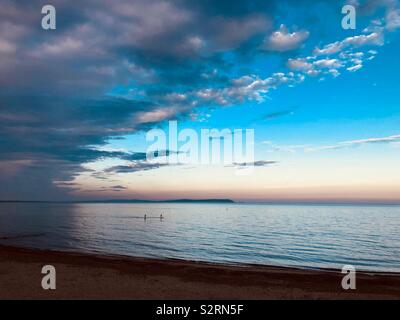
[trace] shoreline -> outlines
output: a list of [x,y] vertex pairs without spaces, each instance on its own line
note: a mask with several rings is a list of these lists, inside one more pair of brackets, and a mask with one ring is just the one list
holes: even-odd
[[[306,299],[400,299],[400,273],[361,271],[357,272],[357,289],[345,291],[341,287],[341,281],[344,275],[341,270],[329,269],[309,269],[248,264],[223,264],[171,259],[159,259],[112,255],[44,250],[0,245],[0,299],[143,299],[162,300],[203,299],[210,300],[217,299],[221,300]],[[46,264],[54,265],[57,271],[57,289],[53,291],[46,291],[41,288],[41,268]]]
[[[256,263],[236,262],[225,262],[198,260],[193,260],[176,258],[160,257],[151,257],[108,253],[104,252],[88,251],[81,251],[65,249],[66,250],[56,249],[46,249],[13,245],[0,244],[0,250],[9,250],[15,252],[21,252],[43,254],[49,254],[69,256],[80,257],[89,257],[101,259],[131,262],[161,262],[159,263],[168,262],[201,265],[213,267],[225,267],[255,269],[280,270],[295,271],[301,271],[333,273],[341,273],[340,269],[325,267],[316,267],[301,265],[296,266],[284,265],[277,265]],[[358,269],[358,273],[386,276],[400,276],[400,271],[383,271],[363,269]],[[17,238],[40,236],[43,234],[34,235],[31,234],[27,235],[17,236]],[[6,240],[13,239],[12,237],[2,238],[0,236],[0,240]]]

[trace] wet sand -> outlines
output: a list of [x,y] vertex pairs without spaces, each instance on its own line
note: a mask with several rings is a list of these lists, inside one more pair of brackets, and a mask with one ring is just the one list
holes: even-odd
[[[341,288],[341,280],[343,276],[338,270],[309,270],[250,265],[220,265],[178,260],[161,260],[120,256],[112,256],[25,249],[6,246],[0,246],[0,299],[154,299],[158,300],[185,299],[333,299],[400,299],[400,274],[357,272],[357,289],[346,291]],[[48,264],[55,266],[57,273],[57,290],[46,291],[41,288],[41,268]]]

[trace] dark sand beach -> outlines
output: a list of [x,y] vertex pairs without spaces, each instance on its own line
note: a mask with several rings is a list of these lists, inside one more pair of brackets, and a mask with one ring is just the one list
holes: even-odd
[[[0,299],[156,299],[160,300],[177,299],[400,299],[400,274],[357,272],[357,290],[344,291],[341,287],[342,274],[337,270],[309,270],[263,266],[241,265],[237,266],[209,264],[175,260],[162,260],[116,256],[108,256],[27,249],[4,246],[0,246]],[[41,287],[41,268],[47,264],[55,265],[57,272],[57,289],[53,291],[44,291]]]

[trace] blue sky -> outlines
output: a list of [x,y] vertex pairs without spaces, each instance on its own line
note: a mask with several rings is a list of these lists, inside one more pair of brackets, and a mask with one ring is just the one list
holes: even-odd
[[[250,1],[233,4],[229,2],[119,0],[109,8],[103,0],[96,4],[85,2],[80,10],[65,1],[56,1],[58,28],[48,33],[35,26],[40,5],[35,1],[24,7],[11,1],[1,1],[0,65],[2,110],[0,114],[2,136],[0,140],[3,186],[0,193],[2,199],[15,199],[136,198],[157,199],[191,197],[195,198],[220,197],[252,201],[278,200],[315,201],[400,201],[400,172],[396,167],[400,155],[399,60],[400,6],[398,0],[335,1]],[[231,167],[149,165],[141,155],[150,144],[145,141],[146,132],[154,128],[167,128],[170,120],[178,120],[179,128],[255,129],[255,159],[265,164],[257,167],[252,175],[239,178]],[[355,30],[343,30],[341,8],[345,3],[356,7],[357,25]],[[34,187],[39,183],[43,190]]]

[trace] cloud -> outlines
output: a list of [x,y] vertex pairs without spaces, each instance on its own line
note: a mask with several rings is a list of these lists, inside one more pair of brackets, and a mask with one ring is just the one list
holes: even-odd
[[123,186],[119,185],[113,185],[115,186],[111,186],[110,189],[115,190],[126,190],[127,188]]
[[313,69],[313,65],[307,61],[308,60],[304,58],[302,59],[289,59],[288,62],[288,68],[292,70],[299,71],[308,71]]
[[362,68],[363,66],[362,64],[358,64],[347,68],[348,71],[353,72],[354,72]]
[[262,47],[264,50],[281,52],[290,51],[296,49],[298,49],[309,36],[309,32],[304,30],[299,31],[291,33],[288,30],[286,26],[282,24],[278,30],[274,32],[270,35],[265,38]]
[[[292,86],[303,82],[306,76],[339,73],[335,68],[351,68],[374,56],[356,57],[320,57],[294,58],[288,61],[288,69],[266,75],[238,70],[236,62],[267,56],[271,52],[277,52],[287,57],[288,52],[300,48],[310,35],[308,31],[282,25],[275,33],[271,28],[279,2],[260,0],[245,1],[149,0],[86,1],[77,6],[66,0],[53,0],[57,11],[57,31],[47,32],[40,28],[40,10],[42,3],[37,0],[26,2],[5,0],[0,3],[0,198],[50,198],[71,197],[66,191],[76,177],[88,170],[85,164],[111,158],[134,162],[124,166],[116,167],[107,174],[90,173],[99,180],[107,179],[115,171],[134,172],[140,170],[149,170],[158,166],[143,164],[145,153],[101,150],[112,139],[116,139],[148,129],[170,119],[190,119],[197,110],[250,102],[262,103],[269,92],[282,86]],[[373,31],[368,34],[345,39],[337,44],[342,53],[371,45],[380,45],[384,39],[381,33]],[[395,26],[396,14],[387,15],[388,26]],[[337,64],[324,67],[331,59],[337,59]]]
[[134,153],[129,153],[125,154],[122,158],[125,160],[132,161],[142,160],[146,160],[147,158],[147,153],[143,152],[136,152]]
[[263,160],[259,160],[257,161],[251,162],[237,163],[233,163],[233,166],[242,167],[247,167],[251,166],[258,167],[264,167],[279,163],[276,161],[269,161]]
[[103,172],[108,173],[132,173],[142,171],[146,171],[160,168],[165,167],[171,165],[167,163],[156,163],[145,161],[134,161],[127,165],[121,165],[115,166],[108,168]]
[[[8,186],[6,190],[1,190],[1,196],[9,198],[19,197],[33,199],[40,199],[46,196],[61,197],[65,196],[65,187],[60,193],[60,184],[54,184],[53,181],[70,181],[88,169],[82,168],[83,164],[108,158],[120,158],[126,156],[124,152],[98,150],[95,146],[104,145],[110,137],[123,135],[140,130],[141,126],[131,122],[131,118],[140,111],[151,106],[146,103],[117,98],[104,97],[95,100],[89,99],[40,96],[25,96],[3,95],[0,104],[0,160],[15,164],[15,170],[5,170],[13,175],[6,175],[4,171],[0,176],[1,184]],[[36,184],[35,180],[41,185],[41,189],[33,188]]]
[[377,46],[383,45],[383,37],[382,33],[377,32],[373,32],[367,35],[359,35],[351,37],[348,37],[343,40],[332,43],[326,45],[321,48],[315,48],[313,53],[317,56],[322,55],[330,55],[338,53],[348,48],[356,48],[364,46],[373,45],[379,45]]
[[328,150],[333,150],[349,148],[357,147],[365,145],[374,144],[385,144],[389,143],[394,145],[400,143],[400,135],[391,135],[393,136],[381,137],[375,137],[363,139],[343,141],[335,144],[322,146],[312,146],[307,144],[301,145],[277,145],[270,141],[264,141],[260,143],[268,146],[274,151],[281,151],[285,152],[294,153],[297,151],[310,152],[314,152]]
[[197,99],[196,103],[199,105],[206,103],[213,103],[224,106],[227,105],[232,105],[238,103],[243,103],[247,101],[255,101],[259,103],[263,102],[267,93],[272,89],[275,89],[283,85],[292,85],[300,83],[305,79],[302,75],[291,72],[285,73],[281,72],[277,72],[266,78],[261,78],[255,75],[247,75],[237,78],[231,80],[229,85],[222,88],[212,88],[202,89],[194,93],[194,95]]
[[[220,1],[217,5],[194,1],[140,0],[135,1],[119,0],[110,4],[107,0],[89,1],[76,6],[65,0],[56,0],[52,3],[57,9],[57,31],[45,33],[39,25],[41,2],[35,0],[28,3],[13,1],[0,1],[0,160],[3,165],[0,177],[0,185],[7,186],[1,189],[0,197],[38,198],[45,195],[57,197],[68,196],[63,188],[73,185],[52,182],[57,181],[69,183],[86,169],[83,164],[108,158],[137,159],[142,155],[102,151],[98,149],[112,139],[141,131],[168,119],[189,117],[196,104],[187,104],[178,93],[183,87],[193,93],[206,83],[226,81],[226,76],[218,75],[206,79],[201,76],[213,69],[225,69],[225,62],[219,58],[220,52],[226,50],[238,50],[255,36],[264,34],[269,30],[270,18],[257,10],[270,6],[261,1],[236,4]],[[145,166],[136,165],[136,169],[149,169]],[[38,184],[42,186],[43,194],[36,188]]]
[[390,136],[377,138],[371,138],[355,140],[346,141],[340,142],[334,145],[332,145],[317,147],[307,148],[306,151],[312,151],[331,150],[338,149],[355,147],[364,145],[369,144],[393,143],[400,141],[400,135],[394,135]]
[[289,59],[286,66],[291,70],[301,73],[305,76],[321,76],[323,80],[325,75],[330,75],[337,78],[341,73],[341,69],[344,69],[350,72],[355,72],[361,69],[364,65],[364,61],[368,61],[374,59],[378,51],[370,49],[367,52],[364,47],[377,46],[381,46],[384,44],[382,31],[369,33],[368,35],[358,35],[346,38],[341,41],[337,41],[326,45],[321,48],[315,48],[312,55],[302,58],[303,57]]
[[213,32],[214,35],[211,38],[215,44],[214,43],[215,49],[229,48],[236,47],[253,36],[258,34],[265,33],[269,29],[270,25],[269,20],[263,15],[255,13],[238,19],[237,17],[233,18],[222,18],[224,17],[217,18],[211,23],[215,25]]
[[307,148],[309,148],[309,145],[277,145],[270,141],[262,141],[261,143],[265,145],[269,145],[267,146],[273,151],[283,152],[294,153],[300,150],[301,151],[303,151]]
[[342,42],[336,42],[325,45],[323,48],[320,49],[319,47],[315,48],[313,53],[316,55],[328,55],[335,54],[339,52],[343,49],[343,45]]
[[69,37],[61,38],[52,43],[46,43],[41,47],[36,50],[38,51],[32,54],[39,56],[40,55],[52,56],[50,55],[60,55],[73,54],[77,53],[84,48],[84,43],[80,40]]
[[294,110],[293,109],[287,110],[272,112],[267,114],[261,117],[265,120],[270,120],[284,116],[288,115],[292,115],[294,114]]
[[389,9],[386,15],[386,27],[389,31],[393,31],[399,28],[400,28],[400,9],[396,8],[393,8]]
[[181,153],[180,151],[166,150],[158,150],[154,152],[145,153],[147,152],[113,152],[115,153],[114,157],[117,157],[123,160],[132,161],[153,160],[160,158],[167,157]]
[[16,50],[16,45],[10,42],[5,39],[0,39],[0,53],[10,54],[15,52]]
[[374,32],[367,35],[361,35],[345,38],[342,42],[343,47],[351,46],[356,47],[364,46],[369,45],[383,45],[382,33]]
[[366,11],[371,14],[381,9],[385,10],[385,18],[381,19],[379,25],[383,27],[390,32],[397,30],[400,26],[400,4],[398,0],[367,0],[363,4],[359,6],[362,11]]
[[343,66],[341,62],[339,60],[335,59],[320,59],[322,60],[318,60],[313,63],[314,65],[315,66],[319,68],[325,68],[330,69],[335,68],[339,68]]
[[173,107],[166,107],[158,108],[154,110],[150,111],[146,111],[138,113],[135,120],[138,123],[144,124],[149,123],[156,123],[171,119],[172,119],[183,110],[183,108],[187,109],[187,107],[171,106]]

